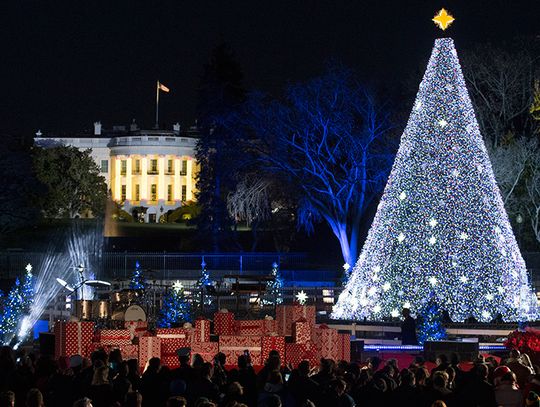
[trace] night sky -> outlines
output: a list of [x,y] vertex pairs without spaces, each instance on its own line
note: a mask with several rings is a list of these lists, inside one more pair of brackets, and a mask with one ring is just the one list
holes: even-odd
[[106,128],[114,124],[128,124],[134,117],[143,126],[150,127],[153,123],[155,92],[155,81],[159,79],[173,90],[161,102],[162,121],[168,125],[179,120],[185,127],[195,120],[196,90],[200,75],[212,48],[224,40],[232,46],[245,74],[245,84],[249,88],[277,94],[288,82],[303,80],[321,73],[327,60],[335,58],[356,70],[368,81],[395,91],[428,59],[434,38],[443,35],[430,20],[438,9],[445,6],[457,20],[446,33],[455,39],[458,51],[486,42],[499,43],[518,37],[533,37],[540,34],[540,0],[389,1],[385,0],[274,1],[260,0],[201,0],[147,1],[5,0],[0,7],[1,82],[0,132],[16,134],[33,134],[38,128],[47,133],[60,133],[91,128],[94,120],[101,120]]

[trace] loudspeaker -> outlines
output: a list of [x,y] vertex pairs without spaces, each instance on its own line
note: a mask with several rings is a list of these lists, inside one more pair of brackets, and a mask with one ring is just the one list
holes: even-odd
[[479,355],[479,343],[477,342],[442,341],[426,341],[424,344],[424,358],[434,363],[438,355],[443,354],[447,356],[449,361],[452,354],[456,353],[461,361],[472,361]]
[[54,358],[55,352],[55,335],[52,333],[41,332],[40,334],[39,332],[39,344],[40,354],[43,355],[53,356]]
[[362,353],[364,350],[364,341],[362,340],[354,340],[350,342],[351,350],[351,362],[360,361],[362,360]]

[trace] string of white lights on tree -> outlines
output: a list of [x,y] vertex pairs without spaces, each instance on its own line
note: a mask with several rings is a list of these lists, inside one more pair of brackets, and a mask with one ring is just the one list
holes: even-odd
[[399,316],[404,307],[417,314],[431,299],[450,314],[452,321],[462,321],[470,317],[487,323],[499,315],[506,321],[532,320],[537,317],[537,305],[529,282],[525,264],[518,247],[507,216],[467,90],[452,38],[441,38],[436,41],[388,181],[362,252],[333,311],[332,318],[380,320]]

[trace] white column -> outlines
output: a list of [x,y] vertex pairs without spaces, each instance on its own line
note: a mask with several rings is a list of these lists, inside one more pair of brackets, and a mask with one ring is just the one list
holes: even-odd
[[180,201],[181,197],[181,184],[180,177],[181,163],[181,159],[177,157],[174,160],[174,172],[173,193],[173,199],[176,201]]
[[191,157],[190,156],[187,160],[187,164],[186,185],[186,200],[189,201],[193,200],[193,161]]
[[126,200],[131,201],[133,201],[132,190],[132,158],[133,157],[129,156],[125,159],[127,160],[126,167]]
[[165,170],[165,158],[164,154],[159,156],[158,165],[158,186],[157,184],[158,192],[158,200],[164,200],[166,197],[166,188],[164,176]]
[[147,178],[148,164],[148,160],[147,156],[143,156],[142,158],[141,156],[141,174],[140,193],[140,197],[141,201],[144,200],[148,200],[148,182]]
[[113,198],[116,202],[121,200],[121,157],[117,156],[116,155],[113,159],[114,169],[114,181]]

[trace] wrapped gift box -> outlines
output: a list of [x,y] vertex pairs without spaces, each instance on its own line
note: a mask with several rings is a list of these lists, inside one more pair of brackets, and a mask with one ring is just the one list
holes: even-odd
[[177,355],[164,355],[162,354],[161,360],[161,364],[168,367],[170,369],[175,369],[179,367],[180,365]]
[[185,328],[158,328],[155,335],[161,339],[161,355],[162,363],[172,368],[178,367],[179,365],[177,351],[182,348],[188,348],[191,346],[192,336],[192,330]]
[[161,340],[159,337],[151,336],[144,336],[139,339],[139,355],[138,357],[139,361],[139,365],[141,369],[142,374],[148,360],[154,357],[161,357]]
[[234,325],[235,318],[233,312],[226,312],[220,311],[214,314],[214,333],[217,335],[234,335],[235,326]]
[[148,329],[148,323],[145,321],[125,321],[124,324],[124,328],[128,329],[130,332],[130,339],[134,339],[136,337],[138,338],[145,335]]
[[304,318],[302,318],[297,321],[293,323],[293,341],[296,343],[306,343],[311,340],[311,331],[312,325]]
[[258,336],[260,337],[264,335],[264,320],[243,320],[241,321],[234,321],[235,327],[235,335],[246,336]]
[[157,328],[156,331],[156,336],[165,339],[180,339],[184,340],[186,344],[192,342],[193,328]]
[[270,351],[275,350],[279,352],[280,357],[283,363],[285,360],[285,336],[264,336],[262,339],[262,351],[261,360],[263,365],[268,358]]
[[127,345],[132,344],[131,338],[131,334],[129,329],[104,329],[96,331],[94,338],[94,342],[98,342],[104,345],[112,345],[116,346]]
[[293,368],[297,368],[299,363],[304,360],[308,360],[311,366],[317,366],[319,363],[319,359],[317,353],[317,349],[313,342],[298,344],[300,343],[285,343],[285,354],[286,362],[291,364]]
[[315,319],[316,313],[315,306],[311,306],[294,304],[295,305],[277,305],[276,310],[276,315],[278,334],[286,336],[292,335],[292,324],[302,318],[303,318],[309,322],[311,326],[315,325]]
[[57,321],[54,326],[55,342],[55,357],[65,356],[70,357],[74,355],[80,355],[86,357],[87,353],[88,347],[92,342],[95,326],[94,322],[71,322]]
[[201,343],[210,342],[210,320],[206,319],[200,318],[195,321],[194,335],[191,342]]
[[102,350],[108,354],[115,349],[119,349],[121,353],[123,360],[135,359],[139,359],[139,346],[134,344],[124,345],[116,346],[118,345],[104,345],[99,342],[92,342],[87,348],[87,355],[90,356],[93,352],[98,350]]
[[88,345],[87,350],[87,356],[90,357],[92,353],[98,350],[101,350],[109,354],[113,348],[113,346],[109,345],[102,345],[101,343],[97,342],[93,342]]
[[338,340],[337,345],[338,353],[337,360],[343,360],[347,362],[351,362],[351,347],[350,334],[338,334]]
[[262,353],[262,341],[261,337],[251,336],[236,336],[223,335],[219,337],[219,352],[223,352],[227,358],[226,364],[236,365],[238,360],[238,356],[243,355],[245,350],[249,351],[253,365],[261,365],[262,363],[261,357]]
[[206,362],[212,362],[214,357],[219,351],[219,342],[195,342],[197,343],[192,343],[191,348],[191,357],[193,361],[193,355],[197,354],[201,355]]
[[318,327],[313,329],[313,333],[312,338],[317,347],[319,356],[321,358],[326,358],[330,359],[337,360],[339,356],[337,342],[338,344],[338,331],[330,328],[323,324]]
[[122,357],[123,360],[138,359],[139,355],[139,346],[137,345],[132,344],[128,345],[124,345],[118,346],[120,350]]
[[278,334],[278,327],[277,320],[268,318],[269,319],[266,318],[262,321],[263,325],[263,335],[267,335]]

